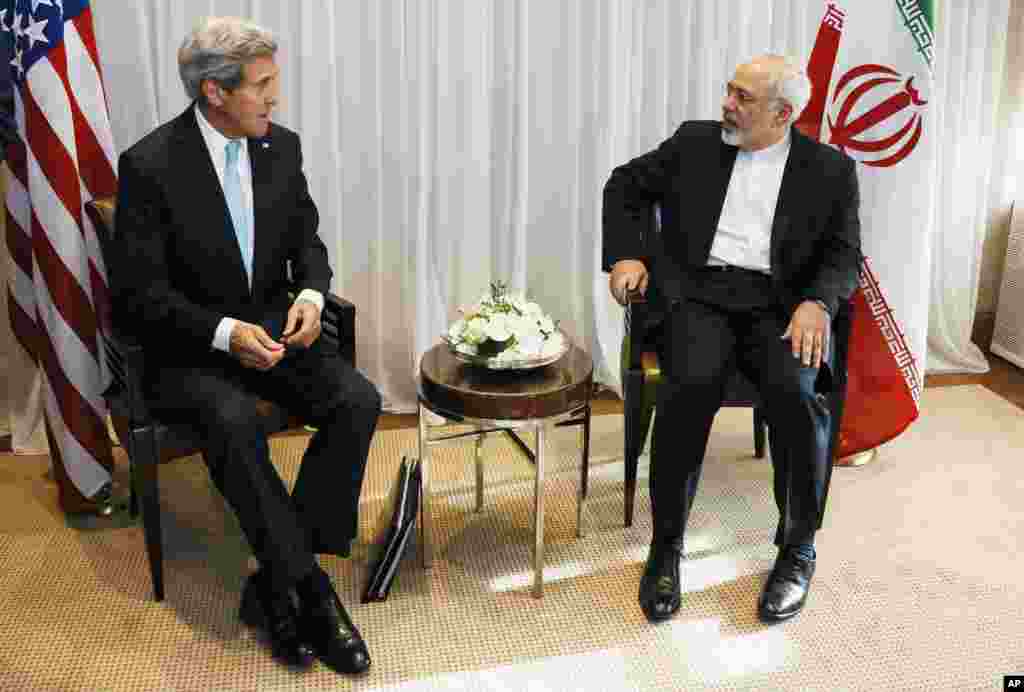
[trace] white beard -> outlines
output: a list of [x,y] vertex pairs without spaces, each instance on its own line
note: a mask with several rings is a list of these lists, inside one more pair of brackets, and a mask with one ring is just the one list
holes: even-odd
[[721,137],[723,142],[728,145],[737,147],[741,146],[743,139],[741,132],[738,130],[731,130],[723,127],[721,131]]

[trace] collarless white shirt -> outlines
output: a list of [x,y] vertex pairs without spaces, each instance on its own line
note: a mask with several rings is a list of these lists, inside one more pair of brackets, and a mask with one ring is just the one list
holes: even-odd
[[777,143],[758,151],[738,151],[708,261],[709,265],[731,265],[770,274],[770,250],[772,226],[783,175],[791,147],[791,137],[788,130],[786,136]]
[[[226,164],[226,146],[230,140],[219,131],[207,120],[198,106],[194,106],[193,110],[197,123],[206,146],[223,192]],[[255,227],[252,180],[252,168],[250,159],[248,138],[242,137],[237,163],[241,190],[245,212],[249,218],[249,228],[253,230],[255,247]],[[215,349],[230,352],[230,336],[237,320],[231,317],[224,317],[218,324],[213,339],[212,345]],[[320,292],[310,289],[303,289],[295,300],[304,299],[314,303],[322,312],[324,299]],[[279,335],[269,335],[276,340]],[[250,289],[252,277],[249,277]]]

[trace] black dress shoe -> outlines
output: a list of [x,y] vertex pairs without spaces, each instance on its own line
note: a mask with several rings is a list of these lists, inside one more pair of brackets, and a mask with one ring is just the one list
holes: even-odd
[[655,623],[669,619],[677,613],[681,604],[681,594],[679,564],[682,555],[675,549],[667,546],[651,546],[643,575],[640,582],[639,601],[641,608],[649,621]]
[[372,663],[365,643],[339,599],[328,576],[320,568],[315,568],[314,573],[298,585],[300,601],[300,627],[304,637],[312,643],[316,656],[326,665],[337,672],[349,674],[360,674],[366,672]]
[[291,666],[302,669],[307,669],[311,667],[315,658],[312,646],[300,636],[297,610],[292,600],[293,593],[275,594],[267,587],[264,573],[260,570],[249,577],[243,591],[240,618],[246,625],[263,630],[269,636],[273,657]]
[[800,554],[791,549],[784,549],[780,554],[762,592],[758,605],[758,612],[761,620],[768,623],[783,621],[795,615],[803,608],[807,598],[810,582],[815,570],[816,561]]

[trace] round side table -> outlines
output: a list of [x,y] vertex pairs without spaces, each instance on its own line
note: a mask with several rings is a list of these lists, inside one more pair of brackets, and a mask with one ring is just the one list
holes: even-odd
[[[492,432],[505,432],[535,467],[534,500],[534,597],[543,596],[544,458],[544,440],[547,429],[554,426],[581,425],[583,429],[581,476],[577,497],[577,536],[581,535],[581,518],[586,500],[593,370],[592,358],[582,349],[573,344],[563,357],[550,365],[527,371],[494,371],[465,363],[454,356],[446,344],[438,344],[425,353],[421,359],[418,396],[419,448],[422,483],[420,510],[420,533],[424,568],[430,568],[433,560],[431,525],[429,451],[434,445],[458,438],[475,435],[476,507],[480,511],[483,501],[482,441],[485,435]],[[476,429],[468,432],[431,435],[432,429],[445,426],[429,426],[425,410],[441,416],[447,423],[468,423]],[[524,429],[536,431],[536,449],[532,450],[515,431]]]

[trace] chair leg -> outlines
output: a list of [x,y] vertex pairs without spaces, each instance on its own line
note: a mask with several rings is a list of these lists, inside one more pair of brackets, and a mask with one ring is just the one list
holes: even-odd
[[136,456],[138,454],[133,436],[129,433],[128,437],[122,441],[127,453],[129,465],[129,511],[131,519],[137,519],[139,512],[139,504],[137,487],[138,483]]
[[155,430],[149,426],[133,432],[133,447],[137,454],[137,458],[133,466],[135,478],[133,485],[137,487],[142,506],[144,534],[154,590],[155,600],[162,601],[164,596],[162,541],[157,472],[159,460],[158,447]]
[[576,534],[577,538],[582,538],[584,534],[582,525],[588,491],[589,473],[589,452],[591,417],[591,410],[589,402],[581,422],[582,446],[581,475],[577,505]]
[[761,459],[765,458],[766,428],[767,423],[762,408],[756,405],[753,410],[754,441],[755,449],[755,458]]
[[136,467],[136,457],[137,453],[129,421],[124,417],[111,412],[111,419],[120,442],[127,454],[129,465],[129,511],[131,519],[137,519],[139,511],[137,488]]
[[631,527],[633,523],[638,464],[639,457],[645,443],[654,407],[644,401],[644,384],[642,376],[628,376],[624,378],[625,384],[624,424],[625,430],[624,467],[625,472],[624,495],[624,526]]

